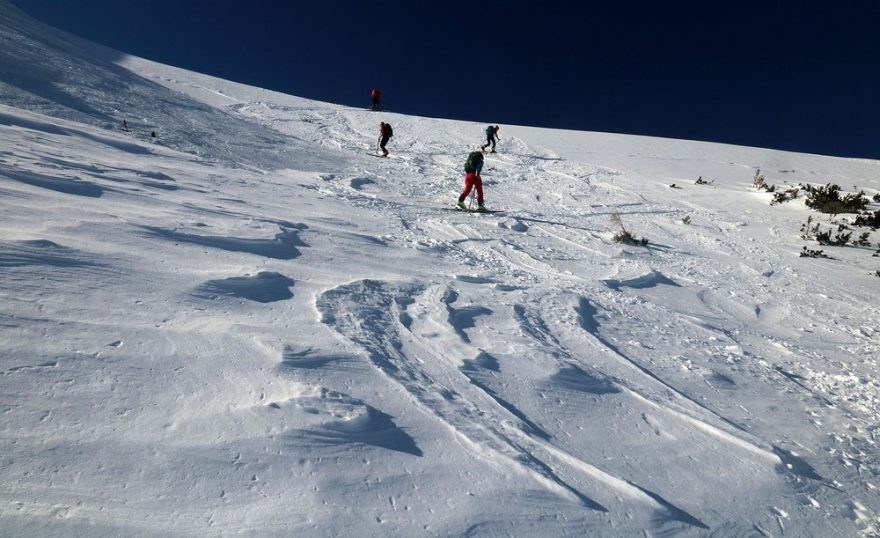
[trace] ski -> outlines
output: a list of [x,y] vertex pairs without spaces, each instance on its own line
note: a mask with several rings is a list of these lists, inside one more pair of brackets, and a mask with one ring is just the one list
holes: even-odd
[[451,207],[444,207],[441,209],[460,212],[465,213],[503,213],[503,210],[497,210],[491,209],[479,210],[475,208],[473,209],[462,209],[456,206]]

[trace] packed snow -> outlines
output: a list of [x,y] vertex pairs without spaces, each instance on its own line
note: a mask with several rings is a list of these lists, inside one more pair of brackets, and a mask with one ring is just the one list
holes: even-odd
[[[824,224],[845,220],[808,210],[802,198],[771,206],[772,195],[752,187],[757,169],[775,186],[834,183],[873,196],[880,188],[880,163],[698,142],[501,125],[498,153],[487,153],[483,176],[489,215],[454,211],[467,155],[482,143],[485,124],[367,111],[312,101],[254,88],[117,53],[36,23],[6,3],[0,3],[0,500],[0,534],[7,536],[878,536],[880,307],[876,230],[868,247],[821,247],[830,258],[799,257],[802,247],[820,248],[799,236],[808,216]],[[379,121],[394,125],[389,159],[376,158]],[[615,242],[621,224],[647,246]]]

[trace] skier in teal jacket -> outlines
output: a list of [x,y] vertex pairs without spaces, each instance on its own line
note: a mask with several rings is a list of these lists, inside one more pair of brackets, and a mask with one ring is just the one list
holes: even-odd
[[489,124],[485,130],[487,141],[481,148],[484,152],[491,144],[491,152],[495,154],[496,141],[500,140],[498,136],[498,132],[500,128],[498,125],[493,126]]

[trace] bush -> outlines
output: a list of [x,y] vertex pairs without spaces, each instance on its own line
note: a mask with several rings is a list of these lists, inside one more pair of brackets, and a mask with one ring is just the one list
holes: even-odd
[[800,257],[825,258],[830,260],[829,256],[825,255],[824,251],[820,250],[808,249],[807,246],[804,246],[800,254]]
[[820,245],[839,246],[845,246],[851,239],[852,233],[847,226],[843,224],[839,224],[836,234],[832,236],[833,229],[822,230],[819,223],[812,224],[812,216],[808,216],[807,220],[801,227],[801,238],[807,240],[816,240]]
[[856,226],[864,226],[869,227],[876,230],[876,229],[880,228],[880,210],[876,210],[873,214],[869,212],[861,214],[857,216],[853,223]]
[[792,200],[796,199],[800,191],[799,187],[794,187],[784,191],[778,191],[774,193],[774,197],[771,201],[770,205],[779,204]]
[[616,210],[612,215],[611,218],[612,223],[616,224],[621,228],[621,232],[613,235],[613,241],[638,246],[647,246],[649,241],[645,238],[638,239],[629,232],[624,226],[619,214]]
[[834,246],[844,246],[849,242],[853,232],[848,232],[846,226],[842,225],[839,225],[836,235],[832,238],[830,229],[826,232],[821,232],[815,237],[820,244]]
[[774,194],[773,200],[771,201],[771,205],[781,203],[795,199],[800,191],[800,187],[794,187],[778,193],[776,185],[767,183],[764,176],[759,169],[757,169],[753,181],[754,188]]
[[809,207],[821,212],[830,214],[851,213],[857,213],[866,208],[868,201],[863,192],[848,194],[841,196],[840,186],[828,183],[824,186],[816,187],[809,185],[802,185],[802,187],[807,194],[807,198],[804,203]]
[[828,245],[831,241],[831,230],[823,231],[819,231],[817,228],[817,232],[813,238],[815,240],[820,244]]
[[760,169],[757,169],[754,176],[753,181],[753,186],[757,189],[766,189],[765,176],[761,173]]
[[807,221],[803,224],[802,224],[800,229],[801,233],[801,238],[807,240],[815,240],[816,235],[819,231],[820,223],[813,224],[812,220],[812,216],[808,216]]
[[776,192],[776,185],[772,185],[766,182],[760,168],[755,171],[755,176],[752,182],[752,186],[759,190],[763,190],[769,192]]
[[627,244],[635,246],[647,246],[649,241],[645,238],[638,239],[632,235],[629,231],[625,231],[614,235],[612,239],[616,242]]

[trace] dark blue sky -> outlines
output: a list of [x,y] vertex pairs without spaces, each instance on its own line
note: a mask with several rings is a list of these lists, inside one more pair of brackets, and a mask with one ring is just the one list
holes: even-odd
[[629,1],[475,1],[210,0],[12,0],[19,7],[40,20],[108,46],[157,61],[295,95],[367,108],[371,87],[382,88],[386,107],[397,112],[498,123],[519,124],[715,141],[842,156],[880,158],[880,1]]

